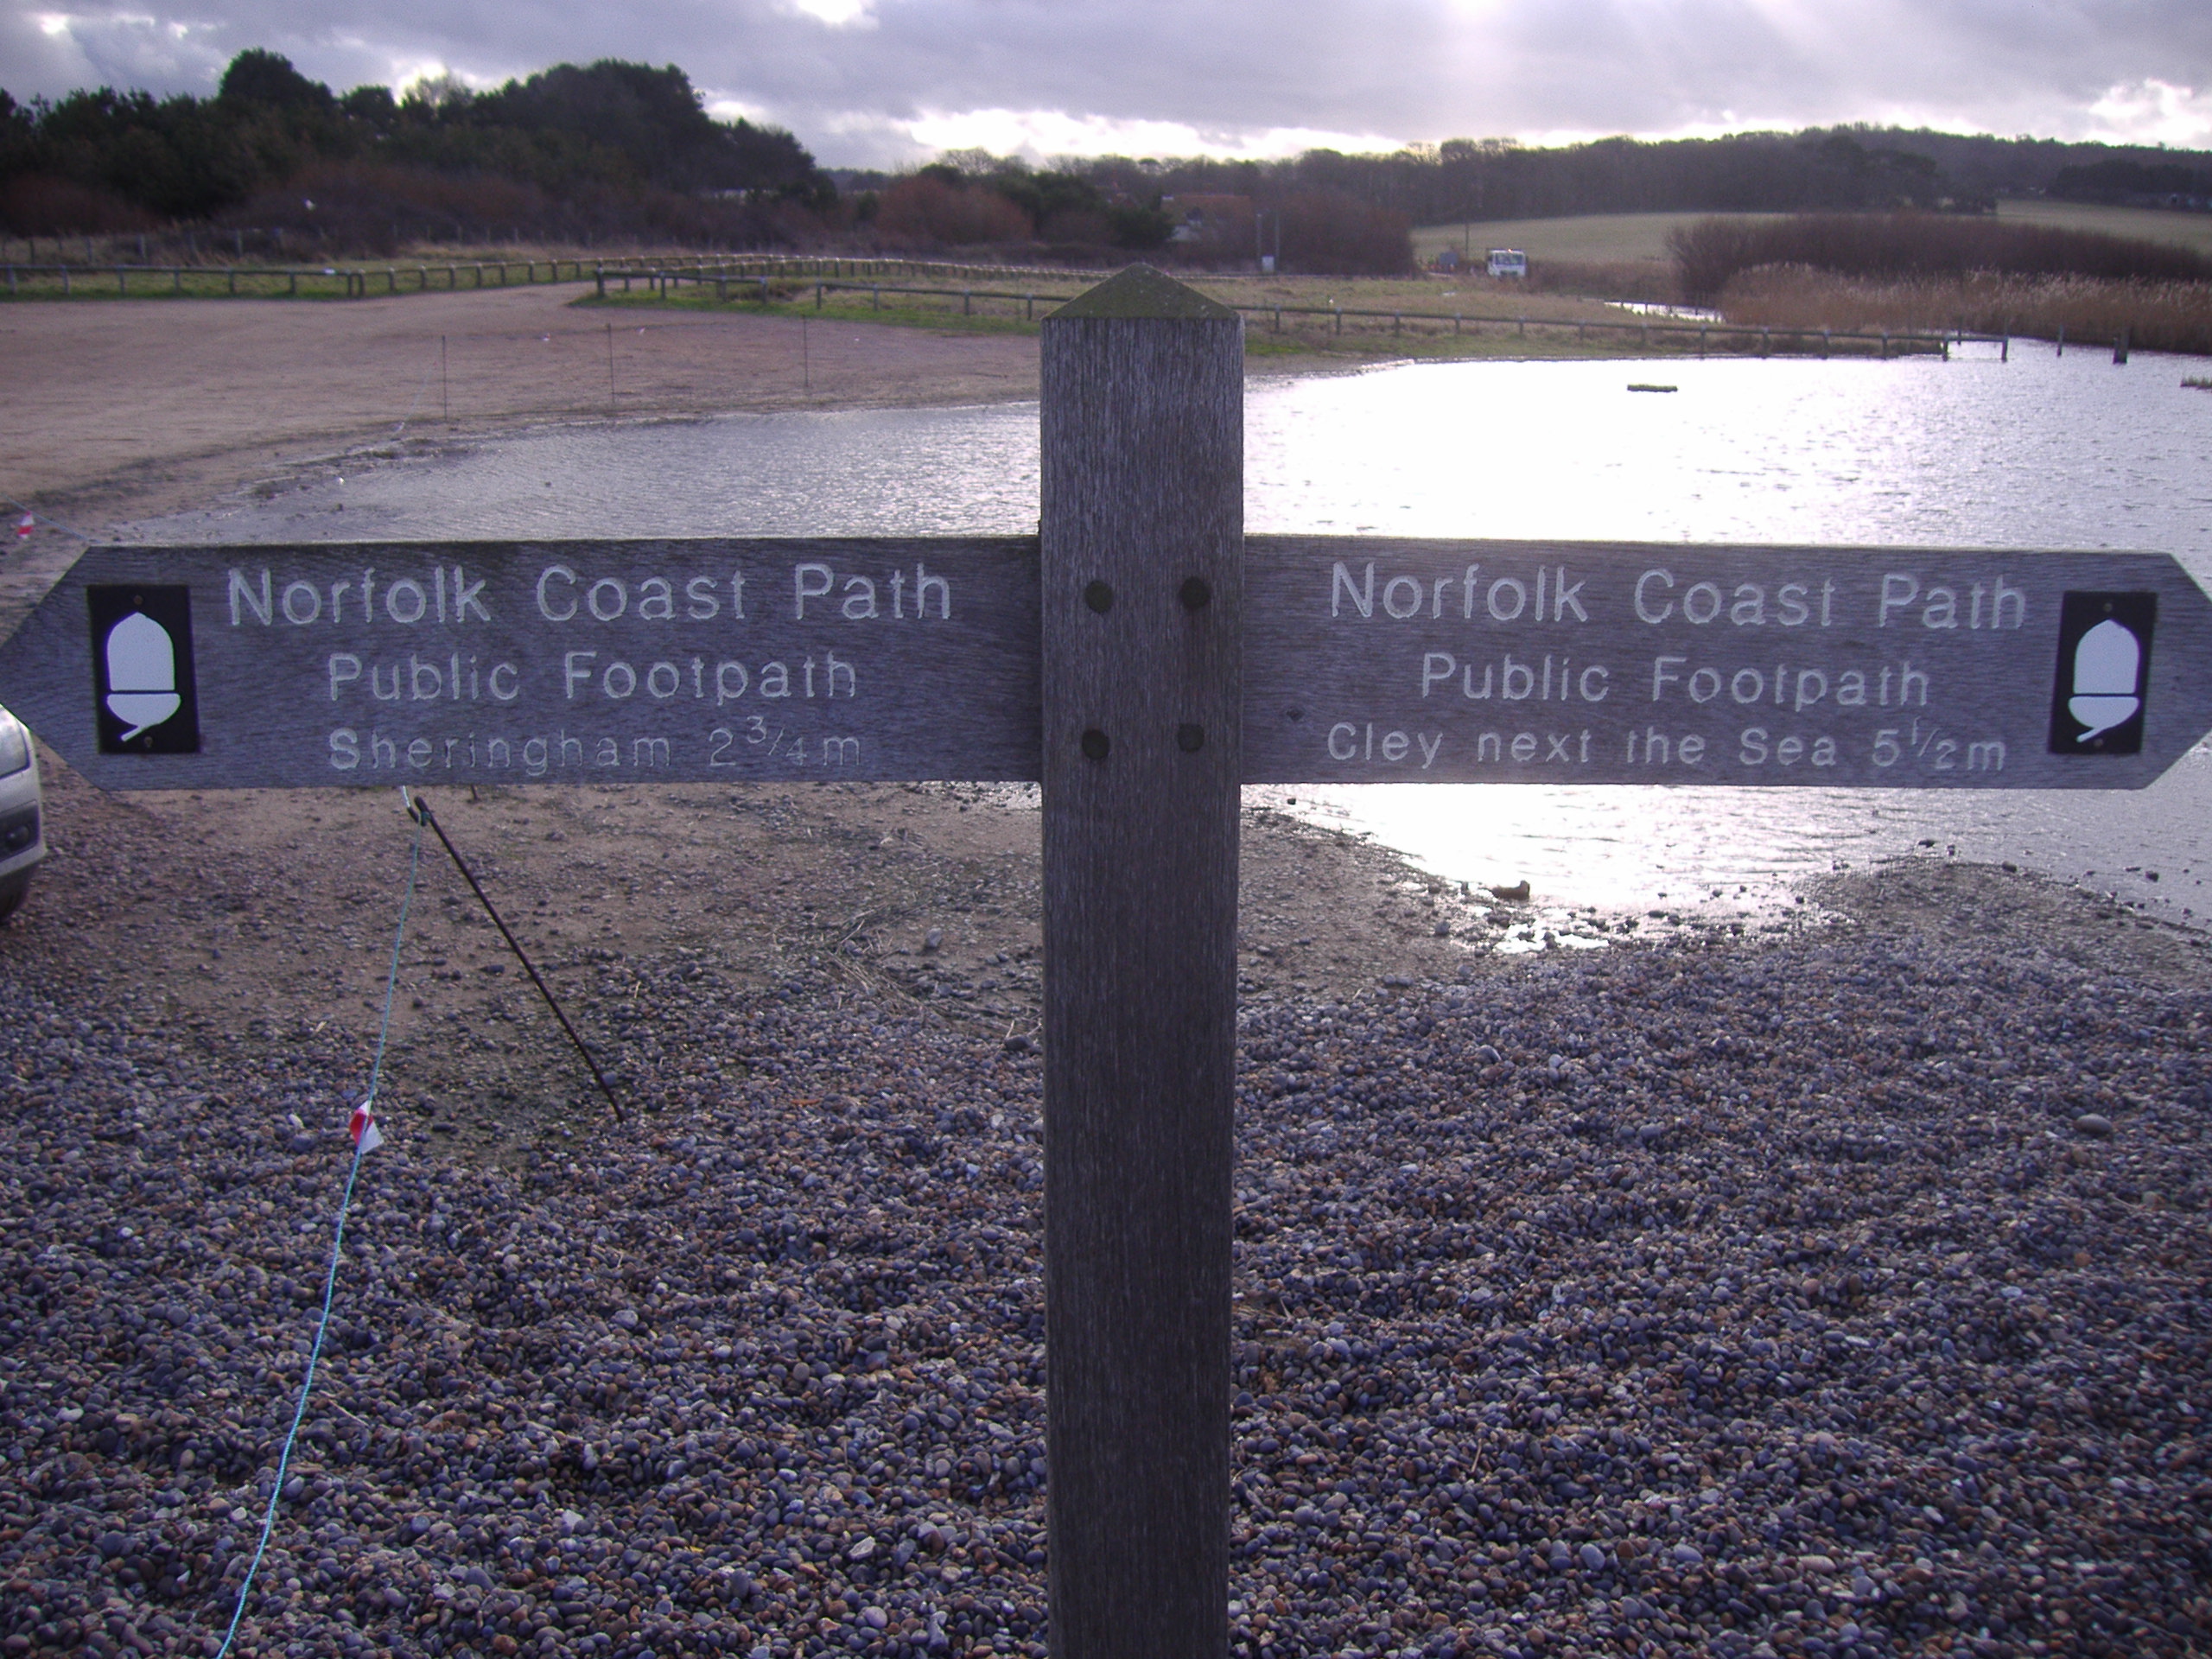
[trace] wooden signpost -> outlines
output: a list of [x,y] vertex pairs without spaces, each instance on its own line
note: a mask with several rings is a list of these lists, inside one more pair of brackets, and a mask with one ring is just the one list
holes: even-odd
[[[1116,673],[1129,711],[1166,707],[1165,659],[1109,669],[1076,647],[1096,636],[1165,652],[1220,632],[1230,704],[1191,705],[1205,755],[1243,783],[1392,781],[2128,789],[2152,782],[2212,725],[2212,603],[2170,556],[2133,554],[1243,537],[1240,559],[1139,626],[1153,597],[1098,539],[1123,517],[1082,499],[1072,411],[1104,412],[1072,398],[1046,407],[1046,513],[1038,538],[349,544],[89,550],[0,653],[0,696],[94,783],[111,789],[456,783],[945,779],[1058,782],[1045,726],[1079,676]],[[1166,561],[1216,478],[1182,478],[1154,454],[1137,480],[1174,479],[1174,499],[1119,499],[1157,513],[1155,533],[1114,543]],[[1049,626],[1067,547],[1090,549],[1077,595],[1087,636]]]
[[772,779],[1041,780],[1044,785],[1046,1224],[1052,1643],[1063,1659],[1173,1659],[1226,1651],[1236,797],[1240,782],[1389,781],[1967,788],[2138,788],[2151,783],[2212,728],[2212,601],[2171,558],[2148,555],[1243,537],[1242,327],[1235,315],[1150,270],[1131,269],[1044,322],[1041,532],[1037,537],[92,548],[0,651],[0,698],[93,783],[110,789]]

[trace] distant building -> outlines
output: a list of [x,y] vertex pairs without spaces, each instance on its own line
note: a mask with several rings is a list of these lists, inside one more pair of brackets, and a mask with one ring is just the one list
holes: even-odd
[[1256,256],[1254,203],[1249,196],[1226,194],[1189,194],[1161,197],[1160,208],[1175,223],[1169,240],[1202,252],[1215,252],[1226,257],[1251,258]]

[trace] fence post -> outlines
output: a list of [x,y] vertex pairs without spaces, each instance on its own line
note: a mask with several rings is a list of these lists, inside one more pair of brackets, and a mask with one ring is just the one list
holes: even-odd
[[2130,337],[2130,328],[2124,324],[2120,328],[2115,341],[2113,360],[2114,365],[2124,365],[2128,362]]
[[1197,1659],[1227,1649],[1231,1222],[1242,587],[1242,322],[1236,312],[1139,265],[1048,315],[1042,325],[1041,507],[1045,941],[1046,1291],[1051,1634],[1055,1659]]

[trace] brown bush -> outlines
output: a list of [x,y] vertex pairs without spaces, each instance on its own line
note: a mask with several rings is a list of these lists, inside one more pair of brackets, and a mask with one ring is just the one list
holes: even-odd
[[1403,213],[1372,207],[1339,191],[1313,191],[1292,195],[1281,201],[1281,265],[1284,270],[1303,274],[1347,275],[1400,275],[1415,270],[1410,219]]
[[2212,355],[2212,283],[2101,280],[2071,276],[2013,276],[1988,273],[1898,282],[1867,282],[1799,266],[1768,266],[1741,272],[1724,289],[1719,307],[1729,323],[1793,329],[1868,332],[1937,331],[1957,327],[1980,334],[2056,339],[2062,327],[2069,340],[2112,342],[2125,328],[2133,345],[2142,349]]
[[587,185],[561,197],[528,182],[492,174],[455,174],[382,163],[324,162],[302,169],[277,188],[261,192],[224,216],[221,223],[316,238],[320,251],[387,255],[405,241],[521,238],[545,244],[633,240],[641,244],[743,248],[803,246],[820,239],[824,227],[803,205],[778,198],[702,197],[652,187]]
[[1595,262],[1566,261],[1548,258],[1532,261],[1526,282],[1529,291],[1616,301],[1665,305],[1681,302],[1681,290],[1674,265],[1653,260]]
[[1046,242],[1099,247],[1109,246],[1113,238],[1112,226],[1105,213],[1086,209],[1066,209],[1050,214],[1038,228],[1039,238]]
[[2212,258],[2171,244],[2040,225],[1954,215],[1897,214],[1807,214],[1770,219],[1706,219],[1673,232],[1668,239],[1683,294],[1694,303],[1710,303],[1738,273],[1761,266],[1797,265],[1860,278],[1922,280],[1984,272],[2024,277],[2088,277],[2111,281],[2184,282],[2212,280]]
[[111,192],[45,175],[18,175],[0,184],[0,224],[10,235],[41,236],[73,232],[103,234],[150,229],[156,222],[150,215]]
[[987,188],[950,185],[940,178],[916,175],[899,181],[884,191],[874,224],[876,233],[887,246],[925,249],[1027,241],[1033,232],[1027,215],[1003,195]]

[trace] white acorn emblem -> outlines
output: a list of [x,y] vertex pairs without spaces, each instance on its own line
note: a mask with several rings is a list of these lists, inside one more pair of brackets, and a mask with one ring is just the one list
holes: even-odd
[[2133,717],[2141,707],[2135,692],[2141,658],[2141,646],[2133,632],[2117,620],[2108,619],[2090,628],[2078,642],[2075,653],[2072,694],[2067,705],[2069,715],[2085,728],[2075,740],[2085,743]]
[[177,691],[175,645],[166,628],[142,613],[133,613],[111,629],[105,643],[109,711],[129,728],[120,740],[126,742],[173,716],[182,706]]

